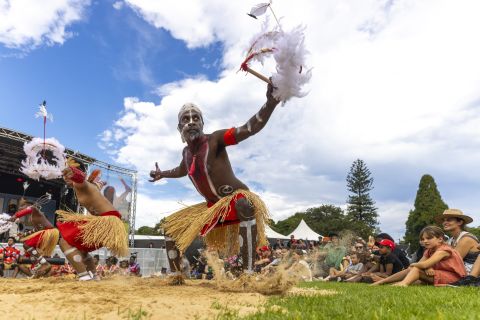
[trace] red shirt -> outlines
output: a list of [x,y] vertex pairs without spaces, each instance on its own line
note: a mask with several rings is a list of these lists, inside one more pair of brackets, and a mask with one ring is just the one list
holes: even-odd
[[17,249],[13,246],[8,246],[4,248],[0,248],[0,254],[3,254],[3,257],[4,263],[9,264],[17,263],[16,262],[20,255],[20,250]]

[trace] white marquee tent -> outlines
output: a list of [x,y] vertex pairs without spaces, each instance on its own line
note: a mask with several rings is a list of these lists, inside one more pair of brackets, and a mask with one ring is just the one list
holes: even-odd
[[293,232],[288,235],[288,239],[292,235],[294,235],[295,239],[299,239],[312,241],[318,241],[320,237],[324,237],[319,234],[315,232],[307,225],[303,219],[302,219],[298,226],[297,227]]
[[277,232],[272,229],[267,225],[265,227],[265,232],[267,236],[268,239],[282,239],[286,240],[287,239],[291,239],[287,236],[285,236]]

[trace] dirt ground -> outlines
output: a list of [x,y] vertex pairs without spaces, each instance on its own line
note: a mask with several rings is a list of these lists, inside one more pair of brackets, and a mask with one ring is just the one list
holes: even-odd
[[79,282],[73,279],[58,278],[38,279],[0,279],[0,305],[2,305],[2,319],[125,319],[210,319],[226,308],[233,310],[238,310],[241,316],[255,311],[265,302],[266,297],[258,293],[237,293],[220,292],[212,282],[204,281],[188,281],[184,286],[168,286],[162,278],[147,278],[119,277],[100,281]]

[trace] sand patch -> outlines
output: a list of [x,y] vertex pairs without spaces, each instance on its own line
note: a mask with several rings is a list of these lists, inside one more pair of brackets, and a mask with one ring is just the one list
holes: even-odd
[[0,304],[6,306],[16,306],[12,308],[2,308],[2,318],[9,319],[147,319],[210,319],[227,309],[233,310],[242,316],[256,311],[264,303],[266,298],[262,295],[257,293],[237,293],[222,292],[217,289],[214,283],[205,281],[186,281],[186,285],[180,286],[172,286],[166,285],[165,280],[157,278],[123,278],[119,277],[100,281],[80,282],[70,279],[57,278],[43,279],[0,279]]

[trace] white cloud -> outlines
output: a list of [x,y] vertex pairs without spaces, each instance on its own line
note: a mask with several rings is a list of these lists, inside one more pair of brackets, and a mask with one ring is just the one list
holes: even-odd
[[90,0],[46,0],[42,1],[30,0],[0,0],[0,42],[9,48],[15,48],[30,49],[43,44],[51,45],[56,44],[63,44],[65,40],[72,36],[72,33],[66,30],[68,26],[83,19],[84,11],[86,7],[90,4]]
[[113,9],[120,10],[123,8],[124,4],[124,3],[120,1],[116,1],[112,6],[115,8]]
[[[366,161],[382,190],[376,190],[382,229],[400,236],[409,209],[413,206],[413,199],[421,174],[430,172],[439,180],[466,180],[472,187],[479,188],[480,136],[478,130],[480,122],[480,65],[477,60],[480,55],[480,43],[476,40],[480,22],[476,17],[480,4],[476,2],[427,1],[347,0],[326,2],[311,1],[285,2],[275,1],[274,8],[286,26],[302,23],[307,26],[306,41],[311,54],[310,65],[314,67],[310,93],[306,98],[292,100],[286,106],[275,111],[269,124],[260,134],[229,150],[231,161],[240,178],[266,198],[276,219],[320,203],[343,205],[347,197],[345,178],[352,161],[359,157]],[[135,9],[146,21],[159,28],[164,28],[191,47],[205,46],[219,40],[224,43],[223,70],[217,82],[198,77],[163,85],[158,90],[162,97],[159,105],[130,98],[125,100],[125,111],[113,127],[128,131],[128,136],[110,140],[118,144],[118,161],[134,165],[145,174],[156,160],[162,168],[170,168],[178,164],[182,147],[176,128],[176,114],[180,106],[187,101],[194,101],[204,108],[207,132],[217,129],[240,125],[256,112],[264,100],[265,86],[255,78],[235,73],[249,38],[257,31],[260,23],[245,15],[250,6],[240,2],[210,1],[189,1],[181,9],[166,2],[160,4],[149,1],[127,0],[127,4]],[[450,197],[457,207],[471,206],[457,195]],[[444,196],[455,191],[447,182],[440,190]],[[254,66],[268,75],[268,64],[265,68]],[[182,183],[186,186],[190,183],[185,179]]]

